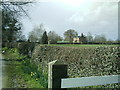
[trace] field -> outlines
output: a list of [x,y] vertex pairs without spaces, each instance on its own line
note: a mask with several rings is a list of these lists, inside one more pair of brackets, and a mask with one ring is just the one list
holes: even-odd
[[72,47],[107,47],[105,46],[112,47],[110,46],[114,47],[113,46],[115,47],[120,45],[116,45],[104,44],[51,44],[46,46],[59,46]]

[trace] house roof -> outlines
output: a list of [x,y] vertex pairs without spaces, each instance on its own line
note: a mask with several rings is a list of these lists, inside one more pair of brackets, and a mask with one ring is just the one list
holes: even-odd
[[76,36],[73,38],[80,38],[80,36]]
[[82,34],[84,33],[81,33],[81,36],[74,36],[74,38],[79,38],[84,37],[84,38],[86,37]]
[[57,41],[57,43],[69,43],[69,41]]

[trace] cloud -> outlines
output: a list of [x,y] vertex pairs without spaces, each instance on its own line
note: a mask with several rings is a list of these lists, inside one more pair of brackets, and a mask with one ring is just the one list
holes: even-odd
[[117,21],[118,18],[117,17],[118,13],[117,15],[117,2],[116,4],[112,3],[92,3],[90,8],[89,6],[86,10],[82,11],[84,10],[81,11],[81,10],[75,13],[70,17],[69,17],[68,21],[78,24],[85,25],[91,24],[95,23],[99,25],[99,24],[103,23],[101,24],[106,24],[111,21]]
[[100,2],[102,3],[93,2],[91,5],[84,10],[81,10],[82,6],[81,8],[79,7],[80,8],[79,11],[76,12],[68,18],[68,22],[69,22],[74,25],[77,26],[79,26],[80,31],[81,30],[80,32],[85,32],[83,33],[91,32],[95,34],[105,34],[108,38],[112,38],[114,39],[118,37],[118,33],[117,35],[118,31],[118,3],[114,3],[110,2],[111,3]]

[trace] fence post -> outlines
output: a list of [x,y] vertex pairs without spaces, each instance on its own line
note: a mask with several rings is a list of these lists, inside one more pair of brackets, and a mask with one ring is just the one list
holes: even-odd
[[[48,86],[49,90],[57,90],[55,89],[60,90],[61,90],[61,79],[63,78],[67,78],[67,66],[68,65],[64,64],[57,63],[57,60],[53,61],[48,64]],[[65,88],[64,90],[66,90]]]

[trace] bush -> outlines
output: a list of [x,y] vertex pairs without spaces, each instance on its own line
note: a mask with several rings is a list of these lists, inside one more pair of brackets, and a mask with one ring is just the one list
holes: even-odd
[[5,47],[1,49],[3,50],[1,51],[4,51],[9,50],[7,49],[9,48]]

